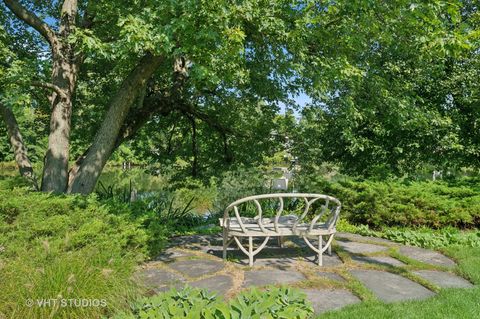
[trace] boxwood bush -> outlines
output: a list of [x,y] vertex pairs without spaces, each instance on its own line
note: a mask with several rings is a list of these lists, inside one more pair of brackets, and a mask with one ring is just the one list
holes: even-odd
[[333,182],[314,175],[301,177],[300,182],[302,191],[316,192],[328,194],[336,197],[343,203],[342,217],[355,224],[364,224],[376,229],[386,226],[415,227],[424,226],[437,229],[449,226],[460,228],[477,228],[480,224],[480,179],[466,179],[454,182],[434,181],[409,182],[395,181],[358,181],[347,179]]

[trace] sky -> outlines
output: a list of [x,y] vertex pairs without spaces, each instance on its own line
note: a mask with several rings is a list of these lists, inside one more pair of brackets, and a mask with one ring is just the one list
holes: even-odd
[[[300,116],[301,109],[311,102],[312,100],[309,96],[304,93],[300,93],[300,94],[296,96],[291,96],[295,100],[296,104],[300,106],[301,107],[297,110],[293,110],[294,114],[296,118],[299,118]],[[280,114],[285,114],[286,110],[286,108],[285,104],[281,103],[280,104]]]

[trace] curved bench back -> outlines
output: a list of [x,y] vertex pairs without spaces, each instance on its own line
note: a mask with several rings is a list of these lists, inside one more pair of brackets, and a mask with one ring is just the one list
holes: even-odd
[[341,207],[341,204],[339,200],[333,197],[327,195],[308,193],[275,193],[273,194],[265,194],[246,197],[238,200],[232,203],[225,209],[223,223],[224,227],[228,227],[229,219],[229,214],[232,209],[243,233],[247,233],[247,231],[241,217],[238,207],[242,204],[253,202],[257,210],[257,214],[255,218],[261,231],[266,234],[271,234],[271,230],[266,230],[264,226],[263,217],[262,218],[263,212],[260,202],[262,200],[278,200],[279,202],[278,208],[274,220],[274,228],[276,232],[279,232],[279,221],[284,209],[284,198],[290,198],[303,199],[305,204],[303,212],[295,222],[293,223],[292,228],[293,233],[296,233],[298,225],[302,224],[302,222],[309,213],[313,203],[319,201],[323,202],[319,213],[316,214],[310,222],[309,231],[311,231],[323,217],[325,226],[330,230],[334,228],[338,219]]

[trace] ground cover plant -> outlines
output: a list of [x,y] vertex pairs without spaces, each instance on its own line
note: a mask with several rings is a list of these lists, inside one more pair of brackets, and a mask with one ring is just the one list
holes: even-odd
[[368,236],[379,237],[391,240],[402,244],[435,249],[453,246],[472,247],[480,247],[480,232],[478,229],[468,230],[460,230],[456,228],[450,227],[436,230],[424,227],[419,228],[397,227],[382,227],[381,230],[373,230],[367,225],[354,225],[345,220],[340,220],[337,226],[338,231],[347,232]]
[[223,301],[221,297],[214,294],[210,294],[204,290],[188,288],[178,291],[174,289],[168,292],[151,297],[141,299],[132,304],[130,312],[117,315],[113,319],[134,319],[138,318],[165,319],[183,318],[220,319],[232,319],[253,318],[278,319],[282,318],[301,319],[309,317],[313,312],[311,305],[305,299],[305,295],[299,291],[294,289],[273,287],[263,290],[253,289],[239,294],[233,299],[227,302]]

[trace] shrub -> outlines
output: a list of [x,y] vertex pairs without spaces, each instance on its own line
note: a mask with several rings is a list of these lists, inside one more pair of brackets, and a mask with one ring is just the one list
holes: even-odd
[[254,289],[241,293],[234,299],[227,303],[214,295],[202,290],[187,287],[180,291],[173,289],[167,292],[151,297],[143,298],[133,304],[130,312],[117,314],[114,319],[127,319],[146,318],[157,319],[190,318],[232,319],[251,318],[282,318],[301,319],[309,317],[313,312],[311,305],[306,300],[304,294],[297,290],[288,288],[271,288],[265,291]]
[[365,224],[377,229],[387,226],[416,227],[427,227],[438,229],[450,226],[460,228],[474,228],[480,226],[480,200],[479,181],[474,179],[463,180],[455,182],[431,181],[415,182],[387,181],[389,182],[343,180],[335,182],[329,182],[312,174],[308,176],[301,176],[300,181],[302,191],[323,193],[337,197],[343,204],[341,217],[355,224]]

